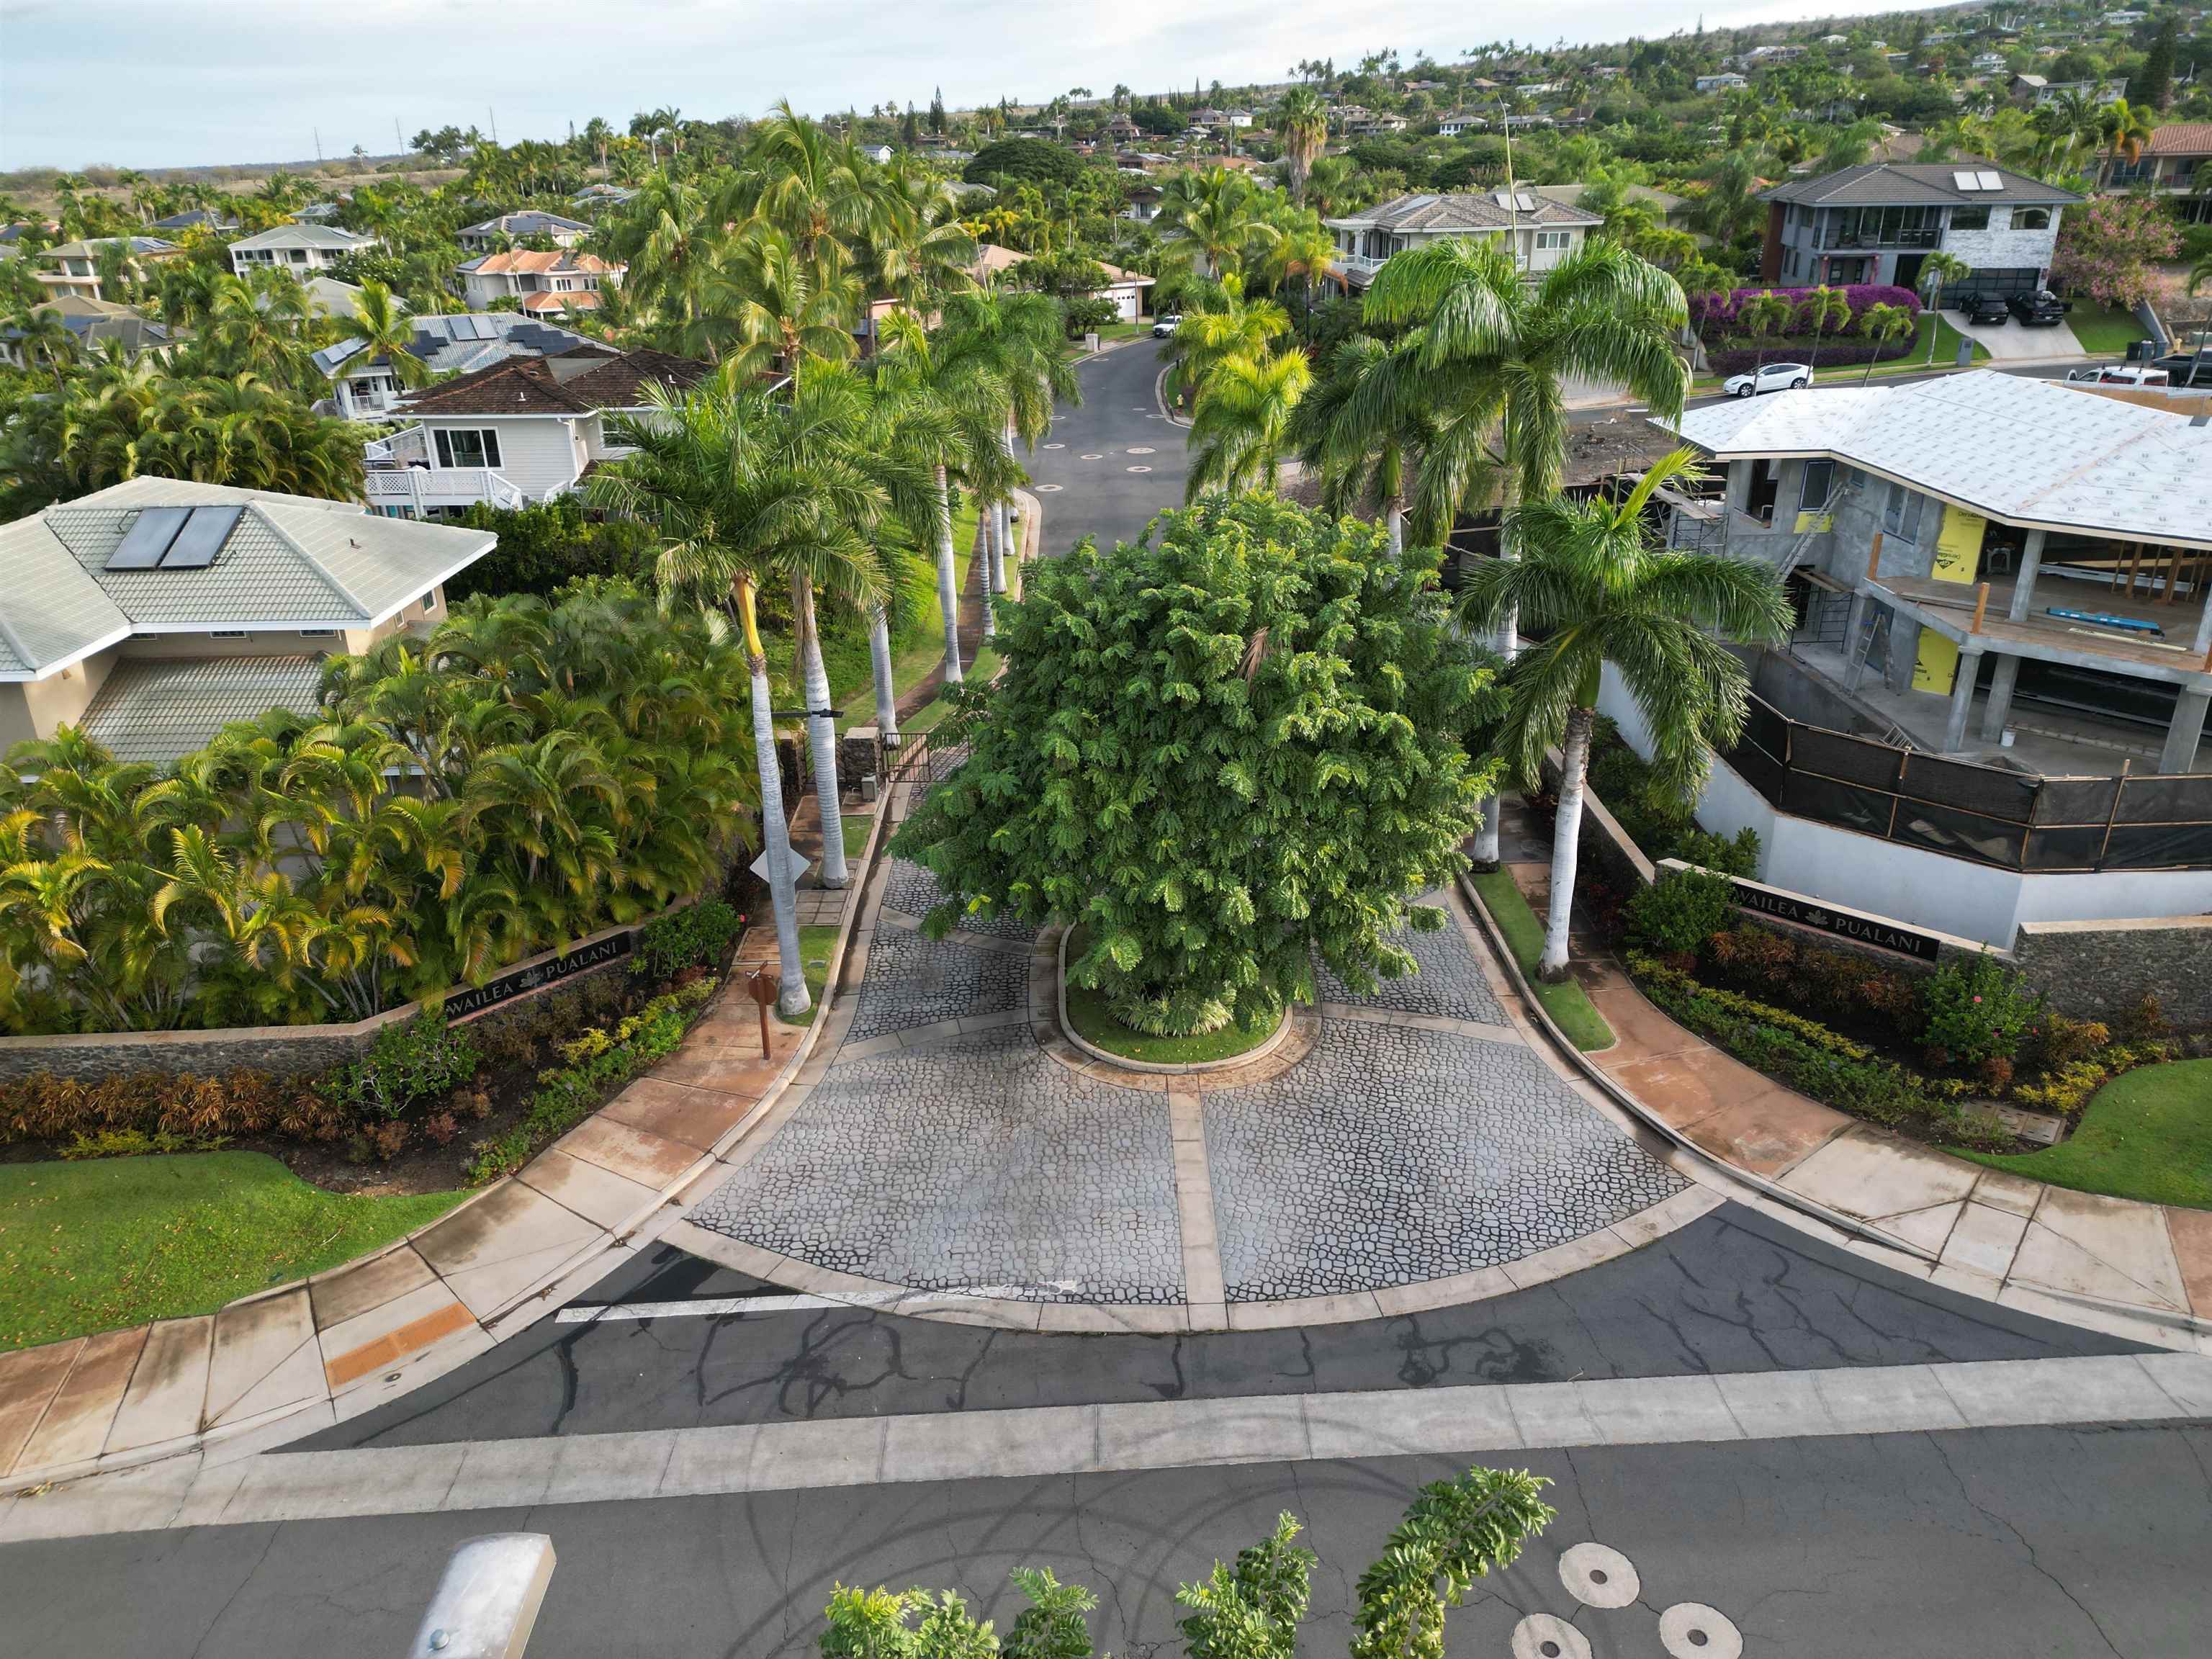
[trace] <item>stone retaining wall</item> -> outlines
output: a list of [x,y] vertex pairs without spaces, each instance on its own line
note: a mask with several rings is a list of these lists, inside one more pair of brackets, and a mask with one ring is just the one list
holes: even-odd
[[2075,1017],[2105,1019],[2134,1010],[2145,994],[2155,994],[2167,1019],[2184,1027],[2212,1025],[2212,916],[2028,923],[2021,927],[2012,954],[2031,985],[2063,1012]]

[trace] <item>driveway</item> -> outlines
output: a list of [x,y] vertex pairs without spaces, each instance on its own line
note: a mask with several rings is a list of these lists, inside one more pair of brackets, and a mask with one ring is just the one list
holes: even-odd
[[1185,430],[1161,413],[1154,388],[1165,361],[1164,343],[1143,338],[1080,363],[1083,403],[1059,409],[1047,439],[1034,453],[1023,458],[1043,508],[1043,556],[1057,556],[1085,535],[1096,536],[1102,545],[1137,538],[1157,512],[1182,503],[1185,471]]
[[1946,318],[1956,330],[1985,348],[1995,365],[2087,356],[2069,325],[2063,322],[2052,326],[2028,328],[2010,319],[1996,325],[1973,325],[1966,320],[1964,313],[1950,312]]

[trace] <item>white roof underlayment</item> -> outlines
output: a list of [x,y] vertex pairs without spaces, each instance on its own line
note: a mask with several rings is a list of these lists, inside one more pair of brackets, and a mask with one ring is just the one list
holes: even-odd
[[1683,437],[1719,459],[1829,456],[2012,524],[2212,549],[2212,421],[2137,405],[2064,384],[1978,371],[1906,386],[1814,388],[1729,402],[1686,412],[1679,428]]

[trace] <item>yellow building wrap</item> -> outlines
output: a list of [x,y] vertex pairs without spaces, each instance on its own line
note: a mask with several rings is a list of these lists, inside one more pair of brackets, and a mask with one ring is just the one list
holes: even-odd
[[[1930,580],[1969,586],[1977,580],[1986,520],[1954,506],[1944,507]],[[1930,629],[1921,629],[1912,682],[1913,690],[1948,695],[1954,689],[1960,653],[1956,642]]]

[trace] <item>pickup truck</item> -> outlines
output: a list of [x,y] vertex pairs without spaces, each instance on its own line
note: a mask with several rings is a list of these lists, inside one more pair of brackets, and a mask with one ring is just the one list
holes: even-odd
[[2207,347],[2192,353],[2178,351],[2154,359],[2149,367],[2165,371],[2170,382],[2177,386],[2212,388],[2212,347]]
[[2012,315],[2022,326],[2056,326],[2063,324],[2072,302],[2059,298],[2046,289],[2010,295],[2006,304]]

